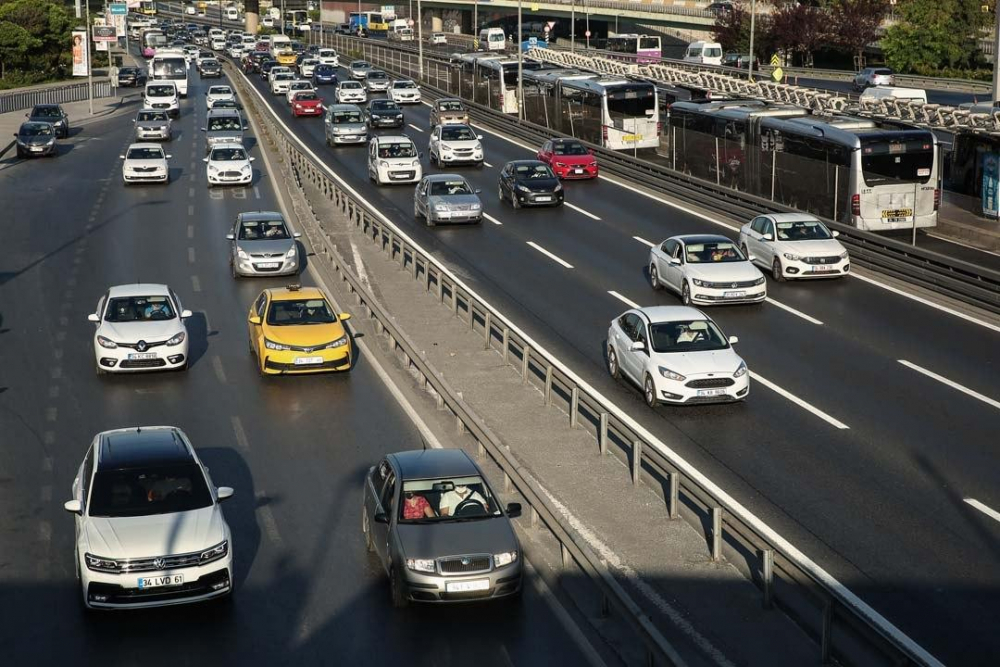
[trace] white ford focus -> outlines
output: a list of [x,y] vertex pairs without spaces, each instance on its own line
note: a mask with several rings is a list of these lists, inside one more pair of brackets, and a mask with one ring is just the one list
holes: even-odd
[[233,583],[232,537],[219,503],[233,495],[231,487],[215,487],[186,435],[176,427],[156,426],[105,431],[95,437],[79,469],[72,488],[72,497],[63,507],[75,516],[75,569],[82,592],[83,605],[88,609],[116,609],[152,607],[202,601],[231,594]]
[[820,220],[811,215],[800,213],[760,215],[740,228],[740,243],[744,253],[752,255],[756,264],[771,271],[772,277],[779,282],[788,279],[802,279],[846,276],[850,269],[849,253],[836,238],[840,233],[828,229]]
[[682,306],[658,306],[628,310],[612,321],[608,332],[607,359],[609,373],[616,379],[623,376],[642,388],[645,401],[651,408],[661,402],[680,404],[731,402],[745,399],[749,392],[749,373],[745,363],[731,346],[739,341],[736,337],[725,337],[717,325],[698,309]]
[[111,372],[130,372],[159,369],[186,369],[188,362],[188,336],[184,320],[193,314],[183,308],[175,292],[165,285],[137,283],[112,287],[99,300],[96,311],[88,316],[89,320],[97,325],[93,343],[98,375]]
[[669,238],[658,246],[650,248],[648,267],[650,284],[655,289],[666,287],[678,293],[684,305],[734,303],[756,303],[764,301],[766,297],[765,278],[735,243],[726,237],[717,235],[684,235]]
[[212,147],[208,156],[203,159],[206,164],[206,180],[209,188],[215,185],[249,185],[252,181],[252,168],[251,164],[255,158],[249,156],[241,143],[220,143]]

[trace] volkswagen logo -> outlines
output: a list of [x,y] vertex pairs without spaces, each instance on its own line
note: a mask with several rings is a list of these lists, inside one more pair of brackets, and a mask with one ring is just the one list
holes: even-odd
[[148,346],[145,340],[139,340],[136,346],[136,349],[141,352],[145,351],[146,350]]
[[471,564],[471,559],[467,557],[462,557],[461,562],[463,566],[467,566]]
[[158,570],[162,570],[165,566],[165,559],[161,557],[153,558],[153,563],[154,567]]
[[735,282],[731,284],[732,289],[737,287],[737,282],[736,284]]

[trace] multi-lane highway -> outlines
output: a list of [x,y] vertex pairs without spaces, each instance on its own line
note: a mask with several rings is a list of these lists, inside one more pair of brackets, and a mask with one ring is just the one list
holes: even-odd
[[[203,665],[212,662],[261,665],[398,664],[437,665],[522,665],[538,663],[580,665],[586,660],[548,603],[528,585],[521,605],[392,610],[386,579],[365,550],[360,523],[363,473],[383,453],[422,446],[418,434],[362,353],[350,374],[259,379],[247,351],[247,305],[266,286],[282,285],[283,280],[232,280],[228,271],[225,235],[237,212],[279,208],[267,168],[251,135],[246,140],[257,159],[252,187],[207,189],[203,162],[204,86],[192,70],[192,87],[166,151],[172,154],[170,184],[123,187],[119,156],[131,139],[132,115],[120,114],[76,131],[54,159],[0,163],[0,200],[4,207],[4,253],[0,263],[0,429],[4,433],[0,450],[0,605],[4,610],[0,646],[3,664]],[[223,507],[233,532],[235,596],[234,601],[145,612],[84,613],[73,565],[73,517],[61,508],[92,437],[100,430],[143,424],[173,424],[187,431],[217,484],[235,487],[236,496]],[[192,362],[187,372],[96,377],[89,315],[108,286],[133,281],[169,283],[195,315],[188,321]]]
[[[607,180],[565,183],[567,206],[557,210],[514,210],[496,199],[498,169],[508,160],[528,157],[534,151],[483,129],[487,167],[460,170],[483,194],[487,219],[479,229],[426,228],[412,217],[412,187],[375,187],[366,176],[364,147],[327,148],[320,119],[292,120],[283,98],[271,96],[257,78],[250,81],[286,125],[338,177],[427,248],[434,251],[531,334],[805,550],[942,659],[953,664],[985,664],[1000,651],[992,620],[998,604],[997,549],[1000,523],[965,499],[1000,509],[995,473],[997,459],[989,446],[1000,423],[997,384],[999,327],[896,292],[874,277],[855,277],[833,282],[769,284],[771,300],[760,306],[720,308],[711,313],[727,333],[740,336],[739,350],[756,378],[746,404],[712,407],[646,409],[634,388],[612,382],[604,369],[604,340],[609,320],[632,304],[677,304],[676,297],[650,289],[644,271],[649,244],[679,233],[734,231],[709,211],[692,211]],[[406,107],[406,133],[426,151],[429,118],[427,106]],[[323,88],[322,97],[332,99],[332,88]]]

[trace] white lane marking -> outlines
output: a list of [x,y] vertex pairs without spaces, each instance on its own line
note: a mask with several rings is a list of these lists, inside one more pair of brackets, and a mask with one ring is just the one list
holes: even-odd
[[924,233],[928,236],[945,242],[960,246],[980,252],[996,256],[1000,256],[1000,253],[984,249],[952,239],[934,234],[925,232]]
[[194,206],[195,205],[191,204],[187,206],[187,212],[188,216],[194,216]]
[[192,288],[194,292],[201,292],[201,287],[199,277],[193,274],[191,277]]
[[902,290],[870,278],[851,272],[849,276],[863,281],[899,295],[918,302],[972,323],[976,324],[994,331],[1000,332],[1000,326],[987,322],[924,298],[917,295],[908,293]]
[[995,408],[1000,409],[1000,401],[995,400],[924,368],[906,360],[900,359],[899,363],[937,381],[985,403]]
[[502,225],[503,223],[489,214],[483,213],[484,217],[491,222],[496,225]]
[[194,226],[192,225],[188,225],[187,228],[187,238],[189,239],[193,239],[194,235]]
[[850,427],[800,398],[794,395],[775,384],[764,378],[754,371],[751,376],[752,378],[785,398],[837,428],[843,430],[849,429]]
[[222,365],[221,358],[215,354],[212,359],[213,369],[217,378],[221,384],[227,384],[227,380],[224,369]]
[[657,245],[641,237],[637,236],[633,236],[632,238],[637,241],[651,248]]
[[964,498],[963,501],[973,507],[997,521],[1000,522],[1000,513],[980,502],[972,498]]
[[238,446],[244,451],[249,451],[249,442],[242,424],[240,417],[236,416],[231,416],[231,422]]
[[804,313],[771,298],[772,297],[766,297],[766,301],[788,312],[816,325],[823,325],[823,322]]
[[53,469],[53,457],[44,457],[42,461],[42,470],[45,472],[51,472]]
[[417,126],[412,124],[408,124],[409,127],[419,132],[423,133],[424,131],[423,129]]
[[253,188],[255,196],[257,199],[261,199],[262,197],[258,186],[255,185]]
[[351,244],[352,252],[355,263],[355,269],[362,284],[370,289],[371,287],[365,266],[358,247],[352,239]]
[[609,290],[608,293],[619,300],[628,305],[632,308],[640,309],[640,305],[632,301],[626,297],[617,292],[613,290]]
[[188,262],[192,264],[195,263],[195,249],[192,247],[187,248]]
[[40,541],[47,543],[51,541],[52,531],[51,524],[47,521],[43,520],[39,522],[39,532],[38,536]]
[[46,421],[51,422],[55,422],[57,419],[58,411],[58,407],[50,407],[46,409]]
[[601,218],[579,207],[568,202],[564,201],[564,205],[594,220],[600,221]]
[[42,502],[50,502],[52,498],[52,485],[42,485],[40,491],[40,497]]
[[539,252],[545,255],[554,261],[566,268],[573,269],[573,265],[570,264],[532,241],[527,242],[527,244]]
[[195,195],[195,189],[192,187],[190,187],[188,192],[189,198],[193,198]]
[[[258,512],[265,531],[272,543],[279,547],[282,546],[283,542],[277,527],[277,523],[269,505],[263,504],[258,508]],[[267,495],[262,491],[255,494],[259,503],[264,503],[268,502]]]
[[484,161],[484,165],[489,168],[493,168],[494,166],[494,165],[488,162]]

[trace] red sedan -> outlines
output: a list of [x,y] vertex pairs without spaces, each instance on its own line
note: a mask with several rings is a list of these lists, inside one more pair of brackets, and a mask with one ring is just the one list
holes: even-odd
[[537,159],[548,164],[557,176],[561,179],[587,179],[596,178],[599,173],[597,161],[591,150],[584,146],[579,140],[566,138],[548,140],[537,153]]
[[324,110],[323,101],[314,91],[304,91],[296,93],[292,99],[291,109],[294,116],[322,116]]

